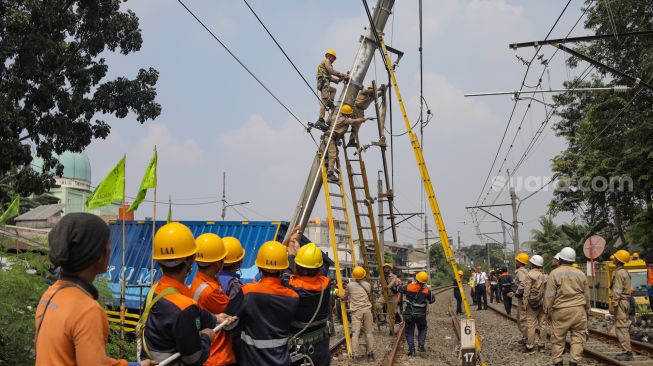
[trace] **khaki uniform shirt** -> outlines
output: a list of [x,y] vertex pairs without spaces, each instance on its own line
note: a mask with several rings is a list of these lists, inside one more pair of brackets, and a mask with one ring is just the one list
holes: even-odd
[[346,76],[346,74],[340,72],[334,69],[330,60],[326,58],[317,66],[317,73],[318,85],[321,78],[324,78],[334,82],[338,81]]
[[623,265],[619,265],[616,270],[611,284],[611,288],[610,297],[613,303],[615,303],[620,300],[628,299],[631,294],[631,279],[629,273],[624,269]]
[[[545,276],[539,268],[532,268],[528,273],[523,283],[524,285],[523,298],[524,296],[524,302],[528,301],[529,295],[530,297],[531,290],[541,276]],[[546,277],[542,277],[543,280]],[[544,290],[543,288],[538,290]]]
[[[351,124],[361,123],[365,122],[365,118],[351,118],[341,113],[337,120],[336,126],[334,131],[339,135],[344,135],[348,129]],[[332,123],[334,118],[336,114],[335,113],[330,116],[330,123]]]
[[568,265],[563,264],[552,271],[548,277],[544,301],[544,308],[547,312],[551,309],[558,309],[579,306],[584,306],[588,311],[590,308],[590,295],[588,283],[586,275],[581,271]]
[[517,288],[514,294],[518,296],[516,297],[522,297],[524,293],[524,285],[528,276],[528,269],[524,266],[522,266],[515,271],[515,275],[513,279],[513,283],[515,284]]
[[348,285],[346,289],[345,295],[349,302],[349,307],[352,312],[362,310],[371,309],[372,305],[370,301],[369,294],[371,291],[371,285],[366,281],[351,281]]

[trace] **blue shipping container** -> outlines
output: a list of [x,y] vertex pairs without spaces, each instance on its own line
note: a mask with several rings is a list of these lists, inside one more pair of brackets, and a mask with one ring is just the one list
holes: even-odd
[[[196,237],[204,233],[214,233],[222,237],[230,236],[238,238],[241,242],[246,252],[241,269],[242,282],[251,282],[259,272],[254,264],[259,246],[267,241],[280,239],[284,237],[288,227],[288,222],[252,221],[180,221],[189,227]],[[126,296],[126,308],[139,310],[145,302],[144,298],[148,291],[151,279],[152,221],[126,221],[125,226],[126,251],[124,275],[127,283]],[[112,305],[118,306],[120,301],[122,262],[122,221],[110,224],[111,234],[111,256],[108,271],[103,275],[108,281],[112,294]],[[154,276],[155,281],[162,276],[159,267],[155,263]],[[196,265],[186,280],[187,286],[191,283],[196,271]],[[156,221],[156,228],[166,225],[166,221]],[[303,236],[300,242],[301,246],[311,241]],[[324,255],[327,264],[332,264],[331,260]]]

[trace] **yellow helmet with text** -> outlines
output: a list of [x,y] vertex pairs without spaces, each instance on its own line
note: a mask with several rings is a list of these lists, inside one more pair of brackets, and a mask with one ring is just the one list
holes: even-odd
[[209,263],[218,262],[224,259],[227,254],[223,241],[218,235],[211,233],[206,233],[199,236],[196,240],[198,248],[196,259],[196,262]]
[[197,253],[197,245],[192,233],[188,227],[178,222],[172,222],[163,226],[157,231],[153,240],[153,260],[162,261],[181,259],[191,256]]
[[268,241],[261,246],[258,251],[255,263],[260,269],[275,270],[283,270],[289,268],[288,254],[286,246],[279,242],[275,241]]

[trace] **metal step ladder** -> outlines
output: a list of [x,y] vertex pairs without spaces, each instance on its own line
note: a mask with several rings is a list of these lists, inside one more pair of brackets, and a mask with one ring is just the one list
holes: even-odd
[[[353,157],[349,156],[353,149],[345,147],[343,149],[346,165],[352,203],[358,236],[357,240],[368,274],[368,278],[372,275],[371,271],[375,270],[379,277],[382,291],[382,295],[387,308],[387,312],[386,317],[389,325],[389,333],[394,335],[394,315],[395,311],[393,302],[388,301],[391,295],[388,288],[387,280],[381,267],[384,262],[382,248],[380,247],[374,213],[373,206],[374,199],[371,197],[367,174],[363,157],[363,150],[357,147],[355,150],[357,154]],[[376,323],[380,327],[380,321]],[[394,314],[389,317],[387,314]]]

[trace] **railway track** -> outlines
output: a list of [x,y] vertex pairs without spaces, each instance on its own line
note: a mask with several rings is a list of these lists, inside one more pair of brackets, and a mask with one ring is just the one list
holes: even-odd
[[[390,352],[386,353],[385,356],[376,364],[392,366],[395,365],[404,344],[404,323],[396,325],[398,327],[395,331],[395,336],[391,343],[391,347]],[[345,344],[345,337],[343,336],[332,339],[330,346],[330,351],[333,357],[340,354]],[[437,295],[453,288],[453,286],[445,286],[432,289],[433,294]]]
[[[594,329],[588,328],[589,336],[584,348],[583,352],[585,356],[609,365],[624,366],[649,366],[653,365],[653,345],[636,341],[631,341],[632,349],[635,357],[633,361],[620,361],[613,358],[617,354],[623,352],[616,337],[608,333]],[[517,319],[506,314],[503,309],[499,309],[493,306],[488,306],[488,308],[505,318],[517,323]],[[546,337],[550,338],[549,333]],[[569,346],[569,340],[566,345]]]

